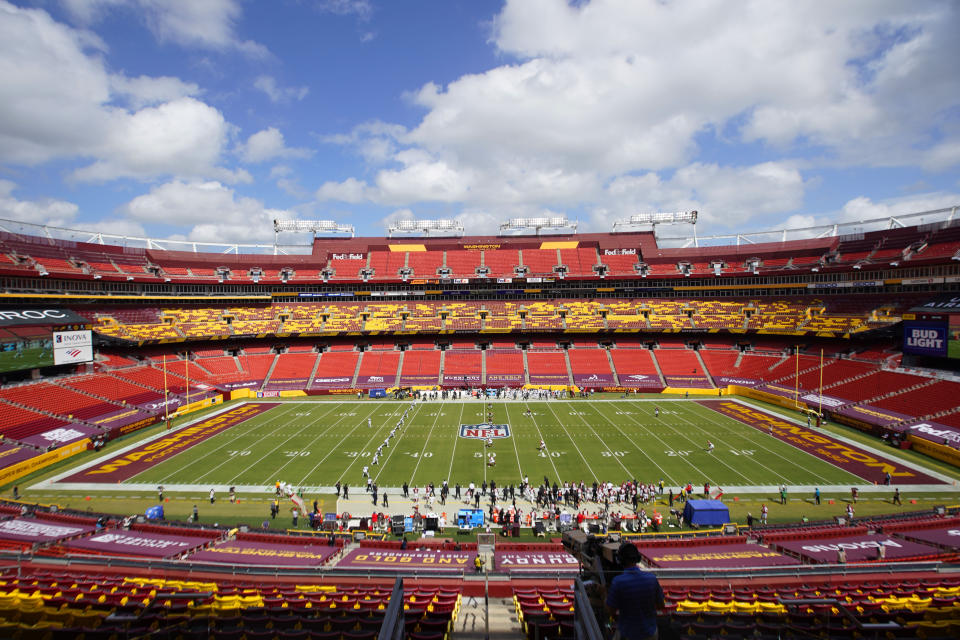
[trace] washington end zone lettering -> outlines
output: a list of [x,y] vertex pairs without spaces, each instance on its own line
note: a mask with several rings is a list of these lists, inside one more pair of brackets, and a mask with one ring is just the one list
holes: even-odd
[[505,424],[465,424],[460,426],[460,437],[466,438],[486,440],[487,439],[494,439],[510,437],[509,425]]

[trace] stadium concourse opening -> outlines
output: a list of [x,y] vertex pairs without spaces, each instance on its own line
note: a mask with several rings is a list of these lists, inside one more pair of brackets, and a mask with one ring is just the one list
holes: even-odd
[[[958,584],[947,571],[957,557],[960,422],[955,335],[960,263],[960,228],[949,214],[863,223],[856,233],[824,232],[679,247],[649,231],[458,237],[317,238],[301,253],[160,250],[158,244],[86,243],[69,231],[11,223],[0,237],[0,279],[6,292],[0,313],[0,485],[0,559],[3,633],[64,635],[91,628],[118,635],[372,638],[388,631],[425,638],[457,636],[470,623],[532,638],[581,635],[591,624],[580,578],[604,585],[620,570],[616,545],[633,544],[664,586],[663,628],[695,637],[820,633],[846,637],[955,635]],[[724,522],[703,525],[683,517],[690,500],[723,506]]]

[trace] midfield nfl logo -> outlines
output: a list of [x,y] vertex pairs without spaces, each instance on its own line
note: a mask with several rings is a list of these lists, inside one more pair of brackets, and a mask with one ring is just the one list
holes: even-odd
[[485,440],[489,439],[510,437],[509,424],[492,424],[486,423],[484,424],[462,424],[460,428],[460,437]]

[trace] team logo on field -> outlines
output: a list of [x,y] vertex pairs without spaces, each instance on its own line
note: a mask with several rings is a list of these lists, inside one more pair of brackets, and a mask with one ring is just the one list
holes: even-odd
[[460,428],[460,437],[485,440],[489,439],[504,438],[510,437],[509,424],[492,424],[486,423],[484,424],[462,424]]

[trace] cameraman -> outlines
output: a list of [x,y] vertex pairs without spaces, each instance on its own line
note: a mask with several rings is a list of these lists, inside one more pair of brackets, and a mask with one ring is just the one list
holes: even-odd
[[642,571],[637,567],[640,557],[638,549],[631,543],[624,543],[619,550],[619,558],[624,568],[623,572],[611,581],[607,596],[606,604],[612,615],[617,616],[617,633],[615,637],[621,640],[658,640],[657,618],[657,610],[664,608],[664,594],[656,576],[650,572]]

